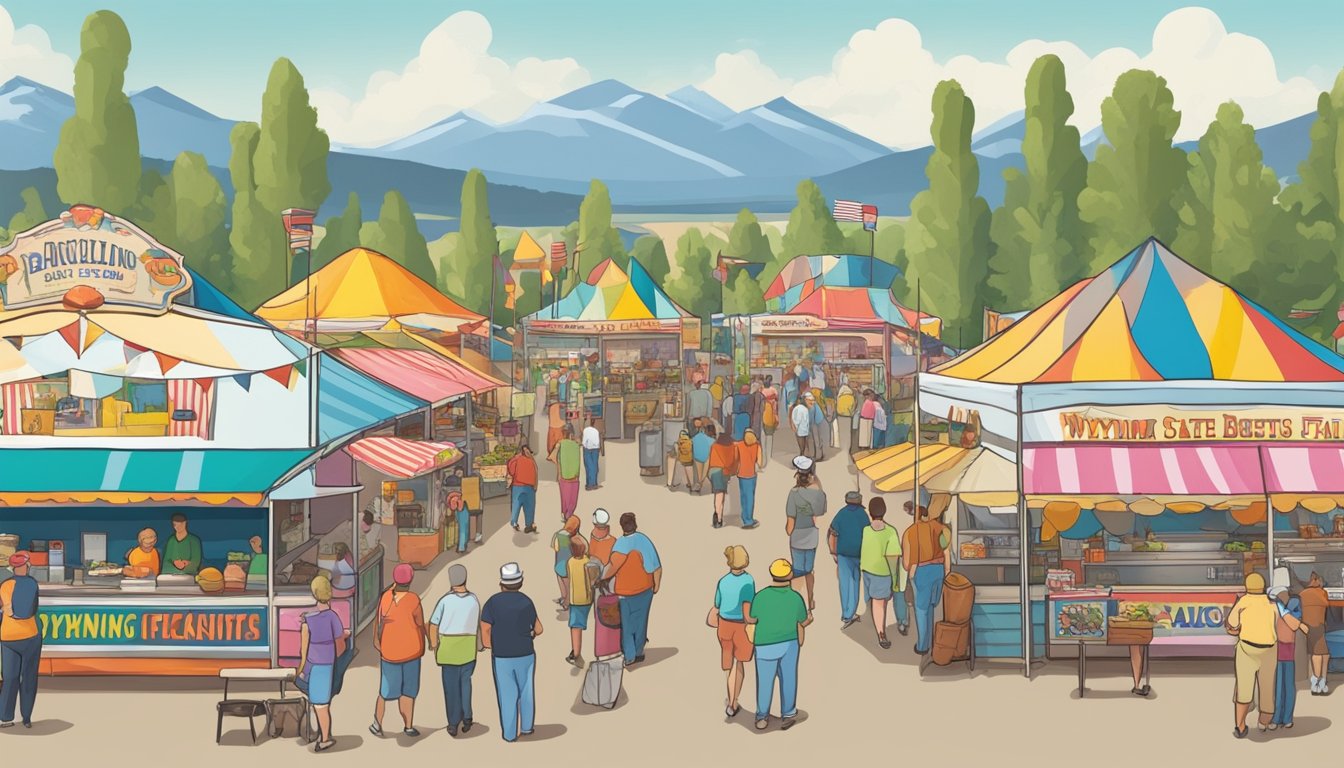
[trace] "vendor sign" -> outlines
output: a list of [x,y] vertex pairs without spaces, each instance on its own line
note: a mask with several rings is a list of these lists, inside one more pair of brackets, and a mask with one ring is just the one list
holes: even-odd
[[826,330],[829,326],[827,320],[809,315],[779,315],[776,316],[753,317],[751,323],[751,333],[756,334],[766,334],[774,332],[802,332],[820,330]]
[[1228,613],[1240,595],[1233,593],[1117,593],[1113,595],[1116,601],[1118,613],[1123,614],[1131,607],[1146,606],[1155,621],[1153,644],[1187,644],[1204,642],[1221,643],[1232,641],[1223,625]]
[[528,330],[541,332],[599,334],[641,332],[665,332],[680,331],[682,324],[682,320],[662,320],[649,318],[645,319],[589,321],[571,320],[533,320],[528,323]]
[[183,258],[164,247],[134,225],[91,206],[76,205],[56,219],[19,234],[8,246],[0,250],[0,293],[5,311],[63,302],[71,309],[93,309],[105,303],[165,311],[175,297],[190,289],[191,279],[183,266]]
[[44,606],[39,614],[44,644],[47,648],[59,649],[64,646],[131,646],[155,648],[209,648],[245,646],[268,647],[266,609],[262,607],[217,608],[119,606]]
[[1109,406],[1054,410],[1024,415],[1024,442],[1159,443],[1227,442],[1344,442],[1344,417],[1338,409],[1305,407],[1283,408],[1277,407],[1237,409],[1192,409],[1167,406]]

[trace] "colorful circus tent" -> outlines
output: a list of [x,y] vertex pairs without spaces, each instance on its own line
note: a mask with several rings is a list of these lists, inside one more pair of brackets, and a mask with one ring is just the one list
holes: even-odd
[[[917,377],[918,424],[913,442],[858,457],[860,468],[881,490],[914,490],[932,512],[945,513],[953,530],[954,565],[977,585],[977,607],[1013,604],[1016,645],[992,647],[985,655],[1015,655],[1025,663],[1044,654],[1059,598],[1042,590],[1045,569],[1071,571],[1079,585],[1111,579],[1118,600],[1139,600],[1156,590],[1168,601],[1203,601],[1226,608],[1235,599],[1244,568],[1265,571],[1280,546],[1291,554],[1311,548],[1297,531],[1320,513],[1336,509],[1344,488],[1339,408],[1344,408],[1344,360],[1230,288],[1186,263],[1155,239],[1149,239],[1097,276],[1081,281],[965,354]],[[1260,559],[1193,571],[1173,571],[1131,543],[1153,531],[1211,542],[1216,552],[1235,539]],[[1225,656],[1231,647],[1223,634],[1190,632],[1169,630],[1184,653]],[[1110,535],[1104,556],[1085,561],[1086,540]]]
[[543,308],[523,321],[564,320],[593,321],[598,320],[678,320],[689,317],[688,313],[672,301],[636,259],[629,262],[628,273],[608,258],[590,272],[588,281],[582,282],[552,307]]
[[764,292],[764,299],[782,299],[781,309],[787,311],[792,304],[824,285],[860,287],[888,288],[901,273],[897,266],[872,257],[849,254],[832,255],[800,255],[788,261]]

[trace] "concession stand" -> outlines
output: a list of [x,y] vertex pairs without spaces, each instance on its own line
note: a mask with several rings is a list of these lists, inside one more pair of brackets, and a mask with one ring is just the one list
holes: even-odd
[[975,641],[990,657],[1015,655],[1026,663],[1041,658],[1074,657],[1090,642],[1099,646],[1088,655],[1123,655],[1127,644],[1150,642],[1154,656],[1227,657],[1235,644],[1221,624],[1251,571],[1270,577],[1272,563],[1286,567],[1298,579],[1318,570],[1331,587],[1340,587],[1344,531],[1332,542],[1344,476],[1344,361],[1150,239],[1104,272],[1080,282],[963,356],[918,377],[920,427],[902,457],[863,456],[879,488],[918,483],[931,508],[944,509],[954,533],[954,562],[977,586],[977,602],[1016,619],[983,632],[977,616]]
[[634,430],[643,424],[682,420],[684,404],[682,364],[685,349],[699,349],[701,323],[672,302],[636,260],[630,261],[628,273],[608,259],[558,303],[522,319],[516,344],[522,345],[522,361],[516,371],[519,389],[533,391],[545,402],[563,402],[568,422],[580,424],[588,417],[596,419],[608,438],[633,437]]
[[[276,583],[278,488],[293,488],[332,443],[424,403],[397,397],[378,413],[378,384],[261,322],[191,272],[178,256],[131,223],[90,206],[75,206],[58,218],[20,234],[0,252],[3,304],[0,320],[0,560],[1,577],[14,550],[31,550],[31,574],[40,582],[44,674],[131,674],[212,675],[223,667],[271,667],[277,653]],[[181,569],[164,561],[176,514],[186,517],[187,533],[199,539],[199,549],[187,540]],[[153,554],[138,549],[149,531],[157,539]]]

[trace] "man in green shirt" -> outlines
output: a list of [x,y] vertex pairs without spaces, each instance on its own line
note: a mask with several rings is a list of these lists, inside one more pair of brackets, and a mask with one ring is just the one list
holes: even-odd
[[565,424],[563,428],[563,436],[556,444],[548,458],[556,464],[562,519],[567,520],[576,511],[579,492],[579,478],[582,461],[582,451],[578,442],[574,440],[572,425]]
[[165,542],[162,574],[195,575],[200,571],[202,557],[202,547],[200,539],[188,531],[186,515],[180,512],[172,514],[171,521],[174,532]]
[[782,731],[794,726],[797,711],[796,702],[799,653],[804,639],[804,629],[813,620],[801,595],[792,588],[793,564],[784,559],[777,559],[770,566],[772,585],[759,591],[751,603],[749,623],[754,627],[754,637],[757,689],[756,730],[765,730],[768,726],[775,682],[778,678],[781,698]]
[[450,590],[437,604],[428,623],[429,643],[440,669],[444,692],[449,734],[456,738],[459,728],[466,733],[472,726],[472,676],[475,669],[477,654],[480,649],[480,601],[467,587],[467,568],[460,564],[454,564],[448,568]]
[[247,575],[249,579],[259,578],[264,580],[268,575],[268,557],[263,551],[263,544],[261,536],[254,536],[250,538],[249,543],[253,553],[250,560]]
[[[869,611],[881,648],[888,649],[892,645],[886,635],[888,603],[892,598],[903,570],[900,566],[901,548],[900,537],[895,528],[885,523],[886,506],[884,498],[876,497],[869,501],[870,524],[863,529],[860,553],[860,569],[869,607]],[[903,596],[897,599],[897,612],[898,629],[903,636],[907,633],[907,618]]]

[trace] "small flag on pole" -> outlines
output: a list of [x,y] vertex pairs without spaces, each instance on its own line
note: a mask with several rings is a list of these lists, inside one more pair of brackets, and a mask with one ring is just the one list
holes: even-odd
[[862,216],[863,226],[865,230],[871,230],[875,231],[877,227],[878,208],[875,205],[862,205]]
[[509,309],[513,309],[515,305],[517,286],[510,273],[504,266],[498,255],[492,256],[493,266],[496,272],[496,281],[505,288],[505,308]]
[[720,252],[717,256],[716,267],[713,271],[714,276],[722,283],[727,284],[730,269],[735,268],[742,267],[751,263],[749,260],[735,257],[726,257]]
[[833,217],[834,221],[862,222],[864,219],[863,215],[865,206],[861,203],[856,201],[842,200],[838,199],[834,201],[833,210]]

